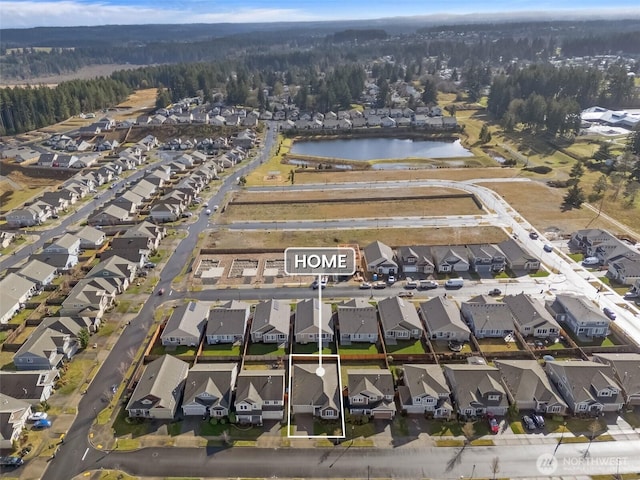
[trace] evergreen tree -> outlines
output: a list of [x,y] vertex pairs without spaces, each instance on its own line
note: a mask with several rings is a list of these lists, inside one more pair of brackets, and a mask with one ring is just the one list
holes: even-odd
[[580,208],[585,199],[584,193],[582,189],[578,183],[574,183],[569,189],[567,193],[564,197],[564,204],[571,207]]
[[430,78],[425,78],[422,83],[423,91],[421,96],[422,102],[426,105],[433,105],[437,103],[437,89],[436,84],[434,80]]
[[600,162],[604,161],[610,158],[611,156],[610,148],[611,148],[610,144],[608,142],[604,142],[602,143],[601,143],[598,149],[594,155],[594,159]]
[[569,173],[570,183],[574,185],[578,183],[583,175],[584,173],[584,167],[581,161],[576,161],[572,167],[570,172]]

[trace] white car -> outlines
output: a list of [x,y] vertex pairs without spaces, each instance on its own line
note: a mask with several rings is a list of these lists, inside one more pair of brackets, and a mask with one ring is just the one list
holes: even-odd
[[48,414],[45,412],[34,412],[28,416],[28,420],[31,421],[35,422],[41,420],[45,420],[48,418]]

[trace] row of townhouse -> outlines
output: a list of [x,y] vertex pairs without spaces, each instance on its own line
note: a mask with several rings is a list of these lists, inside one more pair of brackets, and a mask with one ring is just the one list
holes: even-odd
[[509,239],[495,245],[485,244],[461,246],[438,246],[418,245],[397,247],[396,251],[378,240],[364,247],[363,251],[367,272],[388,275],[395,275],[401,272],[407,275],[416,273],[427,276],[437,273],[466,272],[471,271],[479,273],[498,273],[508,268],[515,272],[524,271],[534,271],[540,269],[540,260],[528,252],[513,239]]
[[632,286],[640,282],[640,251],[636,248],[621,240],[605,230],[599,229],[584,229],[573,233],[570,240],[570,246],[580,250],[586,257],[595,257],[604,266],[608,268],[607,273],[608,277],[622,284]]
[[293,120],[289,119],[281,122],[279,125],[280,130],[348,130],[353,129],[378,127],[387,128],[414,127],[435,130],[456,130],[458,125],[456,117],[431,117],[427,115],[420,115],[416,114],[409,118],[404,117],[394,118],[390,116],[378,116],[374,115],[366,117],[363,116],[350,119],[346,118],[337,119],[327,118],[322,120],[318,118],[307,120],[303,119]]
[[[316,374],[317,364],[294,359],[291,369],[291,390],[288,395],[289,407],[293,415],[308,414],[324,419],[338,419],[342,413],[344,396],[349,414],[370,416],[377,419],[392,419],[398,409],[410,414],[424,414],[438,418],[477,418],[488,414],[505,415],[511,403],[521,410],[531,410],[542,414],[598,416],[604,412],[618,412],[625,406],[632,407],[640,405],[640,354],[597,354],[592,361],[550,361],[543,366],[535,360],[498,360],[494,366],[471,364],[403,364],[396,384],[390,369],[345,368],[346,379],[342,379],[336,362],[326,361],[325,374],[321,377]],[[131,396],[126,408],[130,417],[157,419],[173,419],[179,411],[184,416],[209,416],[220,419],[234,411],[239,422],[262,425],[265,420],[280,420],[284,419],[286,373],[285,369],[267,370],[239,370],[236,363],[198,364],[189,369],[189,364],[175,357],[164,355],[153,361],[146,367]]]
[[381,341],[379,331],[387,344],[403,340],[420,339],[425,333],[430,340],[468,342],[472,332],[476,338],[503,338],[517,330],[523,337],[546,338],[559,338],[562,324],[581,338],[603,337],[609,334],[609,321],[587,298],[566,294],[558,295],[546,305],[527,294],[504,296],[502,303],[491,297],[481,295],[462,303],[460,309],[452,299],[438,296],[421,303],[417,309],[413,303],[397,296],[385,298],[374,305],[361,298],[347,300],[337,304],[334,312],[330,304],[311,299],[299,301],[292,312],[287,302],[275,299],[259,302],[252,313],[250,304],[233,300],[215,308],[193,301],[174,310],[161,335],[162,345],[198,346],[204,334],[207,344],[243,342],[247,333],[253,343],[266,343],[289,344],[289,332],[292,323],[295,344],[322,343],[327,344],[333,342],[336,335],[340,344],[346,346],[356,343],[374,343]]

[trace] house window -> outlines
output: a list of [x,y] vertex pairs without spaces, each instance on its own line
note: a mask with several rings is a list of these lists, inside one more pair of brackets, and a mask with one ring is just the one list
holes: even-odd
[[236,408],[241,411],[245,411],[249,410],[249,406],[245,404],[241,404]]
[[604,397],[608,397],[612,396],[612,392],[610,390],[606,389],[599,392],[598,396]]
[[489,401],[499,401],[500,399],[500,395],[491,394],[487,397]]
[[582,411],[587,410],[587,405],[581,403],[576,406],[576,410],[578,411]]
[[551,413],[559,413],[561,411],[561,407],[559,406],[553,406],[547,409],[547,411]]

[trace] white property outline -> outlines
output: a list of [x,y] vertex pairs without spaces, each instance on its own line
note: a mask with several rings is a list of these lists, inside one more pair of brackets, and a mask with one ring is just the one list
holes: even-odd
[[291,435],[291,428],[292,398],[293,395],[292,386],[293,369],[292,371],[293,357],[300,358],[315,358],[317,355],[309,354],[291,354],[289,357],[289,369],[288,406],[287,425],[287,438],[320,439],[342,439],[346,438],[346,428],[344,410],[343,391],[341,373],[341,366],[339,354],[327,354],[326,358],[335,358],[337,362],[338,385],[340,402],[340,409],[339,413],[341,424],[342,435]]

